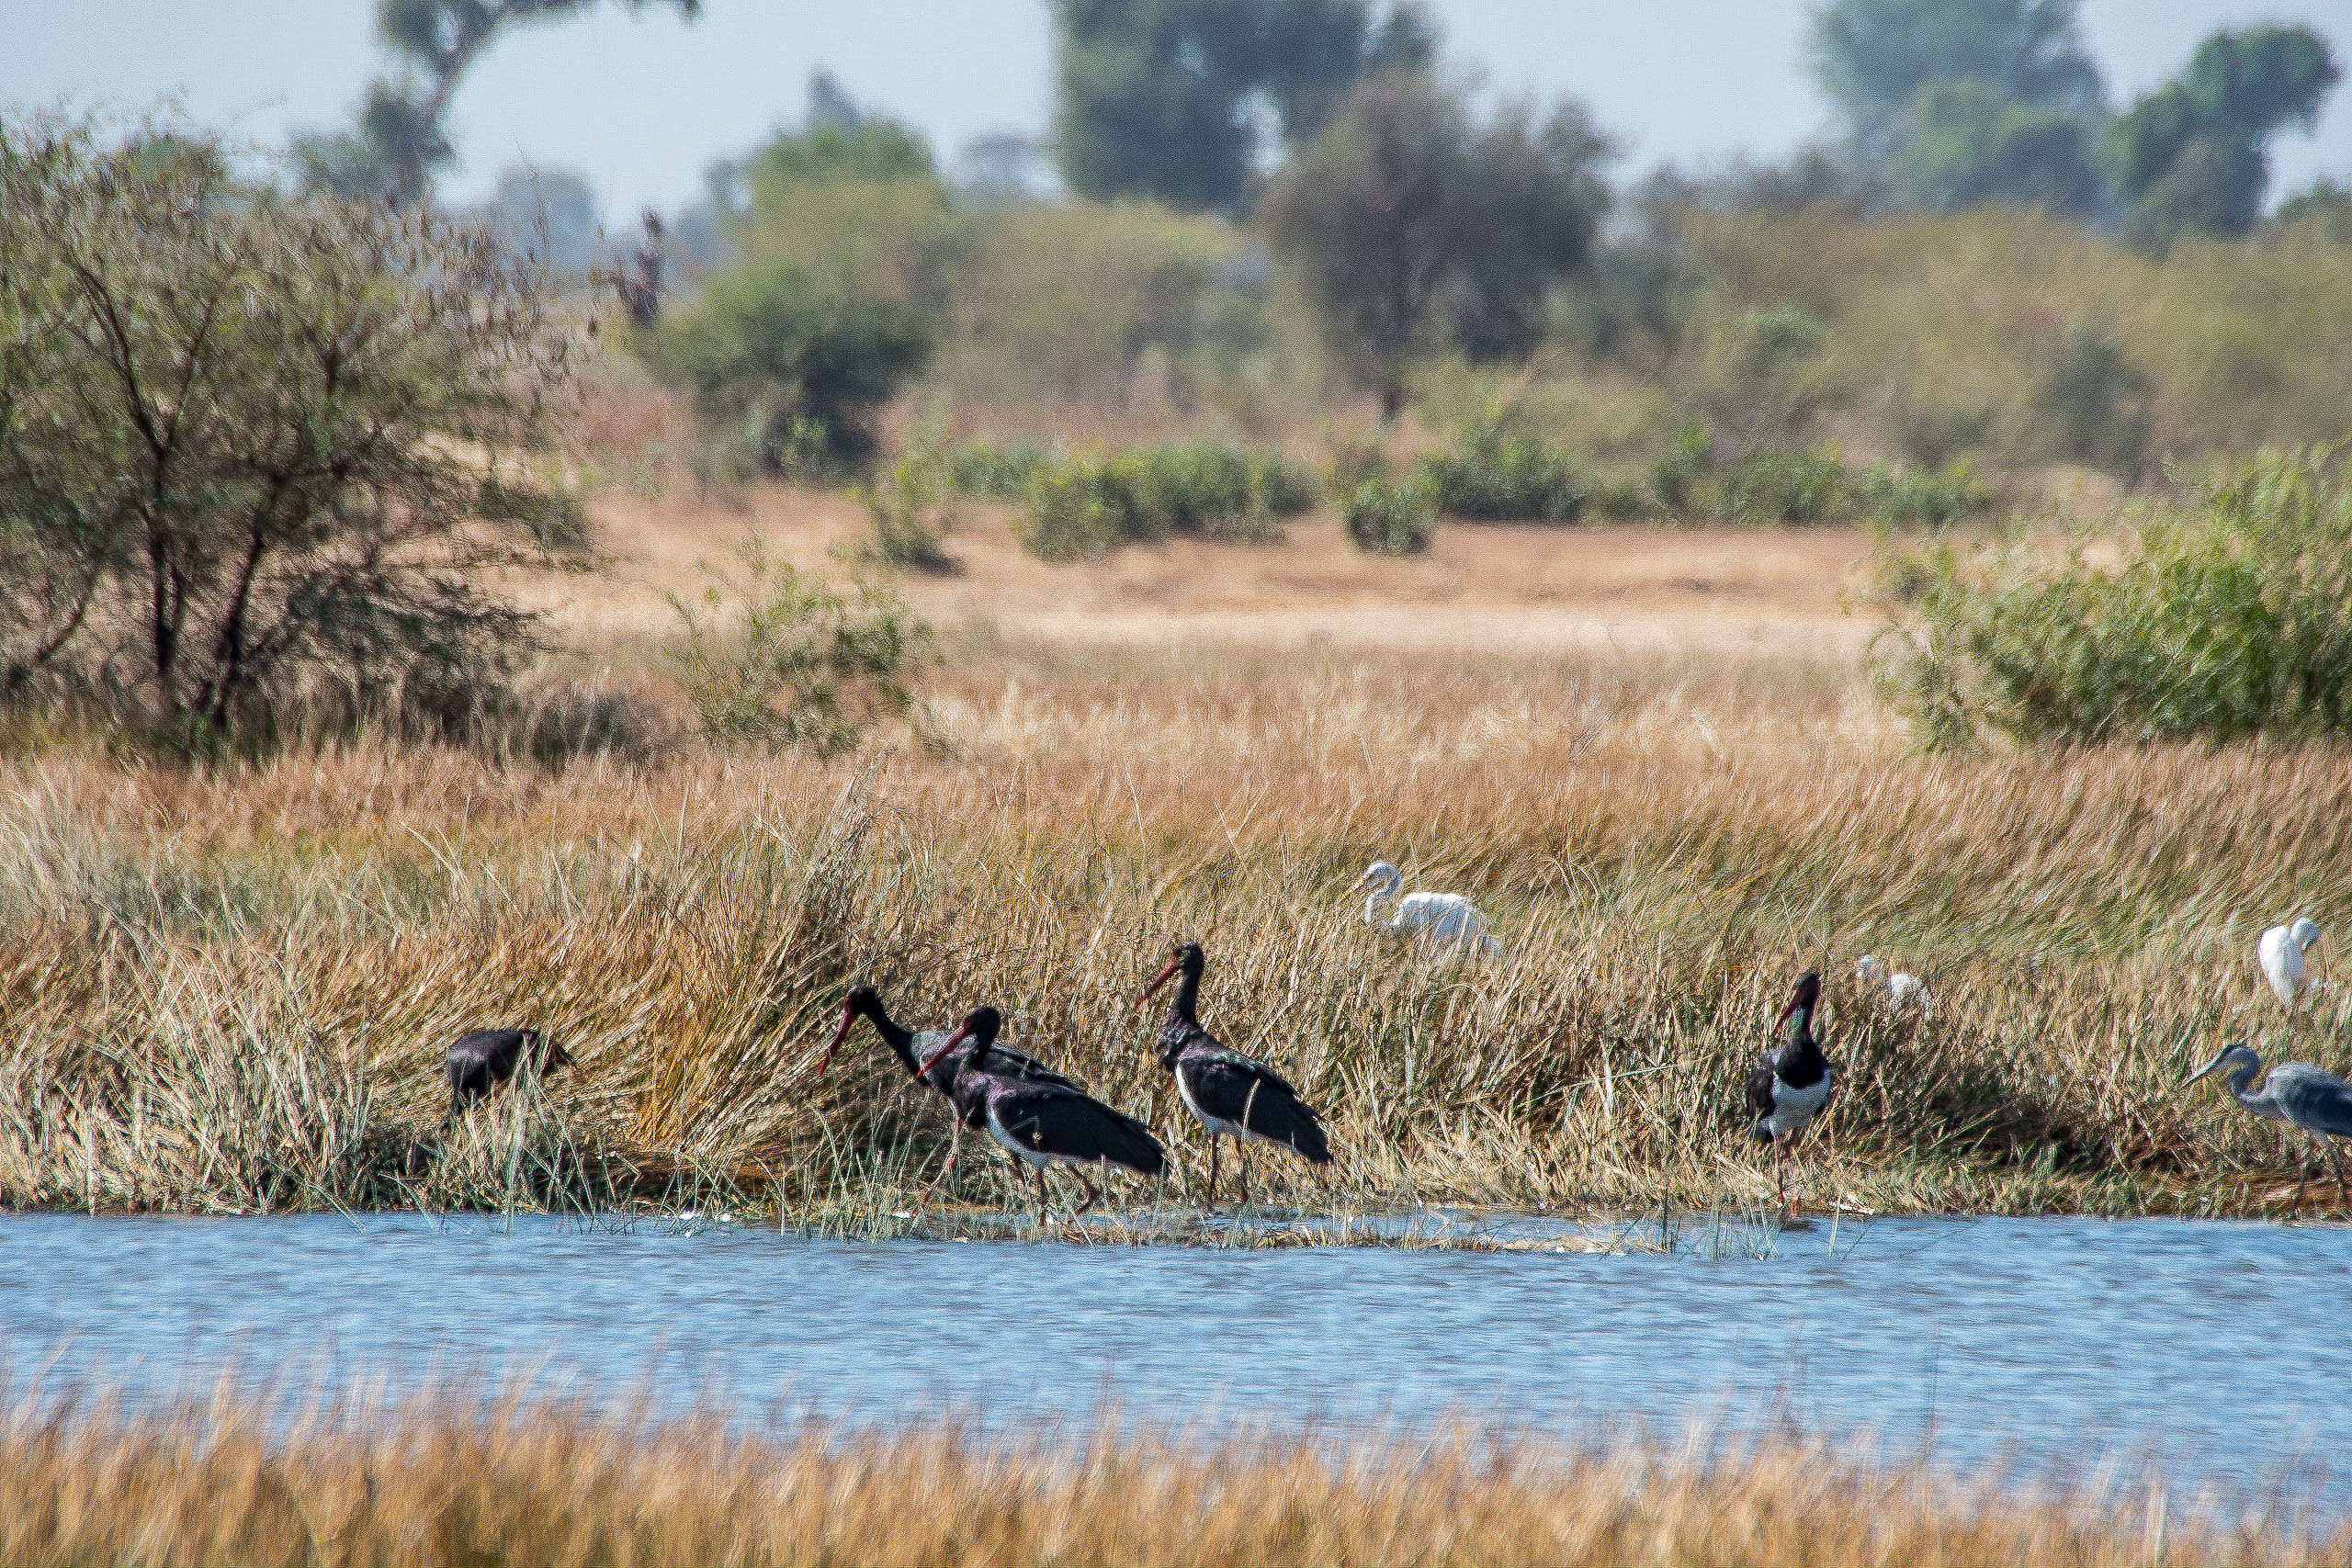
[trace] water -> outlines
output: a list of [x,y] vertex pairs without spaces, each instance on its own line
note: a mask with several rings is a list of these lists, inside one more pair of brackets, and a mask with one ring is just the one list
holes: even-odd
[[545,1221],[440,1223],[417,1216],[183,1220],[30,1215],[0,1220],[0,1338],[17,1376],[88,1376],[137,1389],[189,1388],[233,1367],[259,1381],[274,1364],[412,1383],[446,1368],[533,1369],[542,1380],[651,1385],[680,1404],[720,1389],[746,1402],[867,1421],[952,1409],[1014,1426],[1048,1415],[1085,1419],[1102,1402],[1170,1425],[1226,1416],[1339,1423],[1459,1416],[1589,1431],[1620,1416],[1736,1425],[1779,1414],[1832,1431],[1874,1430],[1892,1450],[2077,1465],[2096,1450],[2156,1456],[2178,1480],[2256,1487],[2311,1466],[2335,1506],[2352,1506],[2334,1457],[2352,1451],[2352,1231],[2165,1221],[1888,1220],[1788,1232],[1765,1257],[1700,1241],[1670,1254],[1318,1247],[1270,1250],[990,1242],[811,1243],[750,1227],[587,1229]]

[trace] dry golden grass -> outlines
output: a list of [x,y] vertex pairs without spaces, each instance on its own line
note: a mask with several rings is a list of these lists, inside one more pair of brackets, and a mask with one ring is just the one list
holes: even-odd
[[[1854,657],[1870,623],[1838,609],[1866,546],[1850,532],[1451,529],[1430,561],[1368,561],[1309,524],[1280,548],[1182,545],[1056,569],[1013,554],[998,517],[959,536],[965,576],[911,589],[946,629],[913,728],[845,763],[673,748],[639,766],[596,758],[557,768],[366,741],[198,769],[123,759],[67,740],[1,761],[0,1203],[153,1208],[606,1201],[706,1181],[853,1227],[903,1206],[943,1156],[941,1116],[862,1045],[828,1078],[813,1071],[842,988],[862,977],[925,1025],[984,1000],[1006,1009],[1016,1036],[1160,1127],[1188,1170],[1198,1144],[1145,1047],[1152,1022],[1133,994],[1174,937],[1209,947],[1205,1021],[1235,1045],[1274,1059],[1333,1115],[1338,1190],[1261,1168],[1274,1197],[1307,1202],[1759,1203],[1770,1179],[1741,1131],[1738,1078],[1792,976],[1821,966],[1842,1089],[1808,1159],[1813,1195],[1881,1208],[2250,1211],[2270,1205],[2301,1150],[2179,1077],[2232,1034],[2344,1067],[2341,1014],[2283,1015],[2259,988],[2249,957],[2256,931],[2299,911],[2330,925],[2352,874],[2352,754],[2340,747],[2114,750],[2019,759],[1907,756]],[[859,524],[850,502],[763,489],[734,512],[609,494],[599,503],[613,571],[540,583],[571,639],[650,691],[661,598],[748,519],[810,565]],[[553,1028],[582,1066],[439,1149],[439,1050],[464,1029],[507,1021]],[[1436,965],[1366,930],[1350,885],[1375,856],[1478,899],[1507,943],[1495,963]],[[1897,1019],[1853,990],[1852,962],[1866,950],[1925,975],[1937,998],[1926,1018]],[[963,1197],[1011,1200],[994,1166],[977,1160]]]
[[2170,1496],[2155,1483],[2093,1478],[2074,1493],[2039,1493],[1916,1467],[1889,1467],[1797,1437],[1582,1447],[1551,1438],[1444,1431],[1341,1439],[1242,1436],[1187,1440],[1099,1432],[1006,1439],[937,1420],[893,1429],[744,1427],[715,1415],[665,1420],[456,1391],[389,1410],[352,1401],[312,1404],[273,1430],[272,1409],[232,1397],[130,1414],[102,1399],[18,1397],[0,1418],[0,1559],[24,1568],[96,1562],[266,1565],[545,1563],[1329,1564],[1384,1563],[1907,1565],[2297,1563],[2346,1562],[2352,1540],[2285,1508]]

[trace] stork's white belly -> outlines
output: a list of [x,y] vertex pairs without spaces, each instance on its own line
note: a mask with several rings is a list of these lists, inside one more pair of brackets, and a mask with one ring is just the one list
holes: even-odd
[[1763,1120],[1763,1126],[1776,1138],[1800,1132],[1819,1113],[1830,1096],[1832,1077],[1826,1073],[1816,1084],[1798,1089],[1775,1078],[1773,1109]]

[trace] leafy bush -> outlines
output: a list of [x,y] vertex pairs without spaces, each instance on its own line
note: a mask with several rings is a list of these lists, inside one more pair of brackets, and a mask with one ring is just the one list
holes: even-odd
[[1890,562],[1907,597],[1883,642],[1876,673],[1925,744],[1952,747],[1992,731],[2023,742],[2352,733],[2352,486],[2335,453],[2269,451],[2208,481],[2189,515],[2152,519],[2123,542],[2120,567],[2092,560],[2085,537],[2056,558],[2028,536],[1994,543],[1964,556],[1946,545]]
[[542,491],[529,477],[568,369],[566,339],[532,279],[487,238],[426,212],[276,195],[239,178],[220,147],[188,132],[152,127],[112,145],[91,125],[38,118],[0,128],[0,694],[81,691],[114,716],[193,744],[287,720],[385,716],[460,728],[502,689],[535,640],[535,617],[481,585],[584,536],[577,498]]
[[1340,497],[1340,513],[1347,535],[1359,547],[1374,554],[1397,557],[1425,551],[1438,513],[1435,494],[1424,477],[1418,474],[1400,483],[1374,477],[1363,479]]
[[1268,543],[1282,537],[1279,517],[1311,506],[1315,489],[1311,472],[1284,454],[1253,452],[1228,442],[1139,447],[1114,455],[1084,455],[1044,468],[1033,479],[1027,513],[1015,525],[1016,538],[1033,553],[1051,561],[1097,558],[1119,544],[1156,541],[1175,536]]
[[1455,451],[1423,457],[1418,467],[1433,491],[1438,510],[1447,515],[1486,520],[1560,523],[1574,522],[1581,513],[1590,485],[1576,459],[1524,433],[1505,431],[1499,418],[1491,415],[1474,423]]
[[1849,476],[1849,491],[1856,516],[1894,525],[1913,525],[1940,526],[1990,511],[1994,502],[1993,494],[1974,479],[1966,464],[1961,463],[1932,471],[1898,473],[1876,467]]
[[632,340],[658,378],[690,392],[697,423],[714,446],[722,472],[751,467],[773,476],[805,476],[823,459],[841,468],[865,462],[874,448],[868,421],[929,358],[931,333],[923,314],[905,301],[831,285],[795,261],[775,257],[743,265],[712,281],[696,299],[668,310],[656,326]]
[[1713,513],[1727,521],[1748,523],[1815,523],[1853,515],[1845,469],[1834,450],[1817,449],[1807,452],[1768,450],[1749,454],[1717,476]]
[[1057,449],[1044,441],[1029,439],[1002,444],[975,439],[949,446],[942,453],[949,483],[957,493],[982,499],[1008,500],[1024,497],[1038,473],[1057,460]]
[[662,649],[706,736],[723,743],[754,742],[775,750],[806,747],[828,756],[855,748],[873,721],[907,711],[912,698],[907,682],[923,657],[930,633],[894,593],[860,584],[854,599],[771,557],[754,537],[736,547],[742,581],[714,570],[698,607],[674,593],[669,599],[684,637]]
[[860,496],[869,514],[870,527],[861,549],[866,558],[890,567],[943,574],[956,571],[958,563],[944,549],[944,539],[958,524],[947,457],[935,446],[917,443],[889,464]]

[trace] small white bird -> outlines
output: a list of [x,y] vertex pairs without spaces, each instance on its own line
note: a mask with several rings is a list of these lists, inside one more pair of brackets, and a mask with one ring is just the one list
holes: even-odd
[[[1467,898],[1456,894],[1418,892],[1399,898],[1404,876],[1395,864],[1381,860],[1371,864],[1357,886],[1373,888],[1364,907],[1365,923],[1396,939],[1418,938],[1433,949],[1466,950],[1473,947],[1488,955],[1500,953],[1502,944],[1488,931],[1486,919]],[[1381,918],[1382,905],[1396,899],[1394,914],[1385,922]]]
[[1890,976],[1882,961],[1871,954],[1863,954],[1856,964],[1858,980],[1867,988],[1883,988],[1891,1008],[1898,1011],[1909,1007],[1926,1008],[1928,1000],[1928,990],[1920,977],[1907,972],[1896,971]]
[[2276,926],[2262,931],[2257,943],[2257,961],[2264,976],[2283,1004],[2291,1008],[2306,981],[2305,951],[2320,939],[2319,927],[2308,918],[2299,918],[2290,926]]

